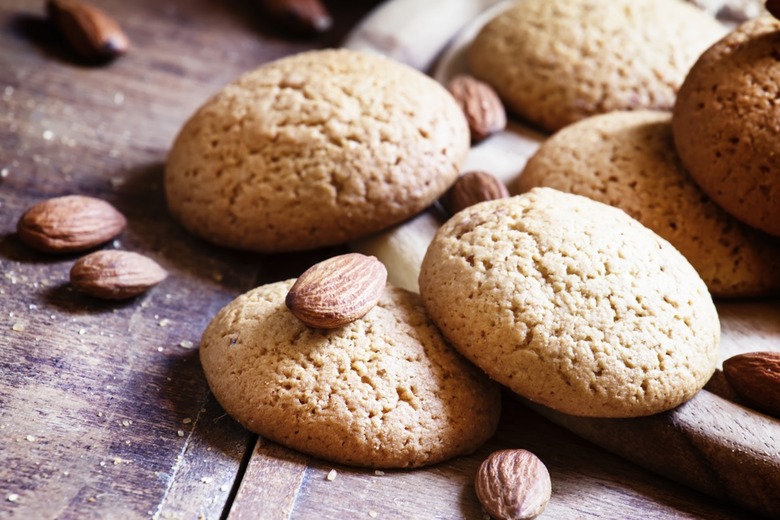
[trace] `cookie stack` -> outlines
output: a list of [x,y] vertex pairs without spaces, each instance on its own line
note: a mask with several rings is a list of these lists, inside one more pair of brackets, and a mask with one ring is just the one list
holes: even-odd
[[[171,213],[191,232],[215,244],[259,252],[301,251],[343,243],[391,226],[428,207],[444,193],[458,175],[470,145],[469,128],[461,108],[445,88],[423,74],[386,58],[344,50],[325,50],[299,54],[267,64],[230,84],[204,104],[186,123],[175,140],[166,167],[166,193]],[[295,279],[261,286],[235,299],[214,317],[200,342],[200,359],[210,387],[222,407],[243,426],[273,441],[323,459],[356,466],[379,468],[408,468],[429,465],[476,450],[496,431],[501,408],[499,386],[452,349],[425,313],[419,295],[381,283],[382,295],[366,314],[331,329],[318,328],[296,318],[287,298]],[[349,282],[361,273],[351,271]]]
[[692,263],[712,294],[718,297],[746,297],[772,295],[780,292],[780,240],[770,235],[780,235],[780,172],[775,159],[780,152],[780,111],[776,102],[779,74],[776,51],[780,35],[780,21],[764,16],[742,25],[701,55],[682,83],[673,113],[647,110],[619,111],[588,117],[557,132],[529,159],[514,188],[517,193],[544,186],[582,195],[620,208],[671,242]]
[[682,2],[615,2],[527,0],[515,3],[484,26],[467,52],[470,71],[495,87],[515,116],[554,133],[528,162],[512,189],[520,196],[480,203],[453,216],[437,233],[423,261],[419,281],[426,310],[457,349],[496,380],[527,399],[575,416],[630,417],[665,411],[689,399],[706,383],[718,364],[719,320],[711,297],[749,297],[776,294],[780,288],[780,243],[774,236],[780,221],[777,158],[780,145],[777,51],[780,46],[780,23],[768,17],[749,22],[719,41],[726,31],[714,19]]
[[[327,330],[299,321],[284,302],[294,279],[262,286],[242,295],[219,312],[203,335],[199,353],[210,387],[227,412],[247,428],[277,442],[327,460],[367,467],[418,467],[474,451],[496,430],[500,408],[499,384],[532,401],[575,416],[634,417],[667,411],[690,399],[709,379],[717,366],[720,324],[712,296],[737,297],[770,294],[780,289],[780,244],[767,233],[779,234],[777,163],[777,76],[778,22],[769,20],[752,21],[706,51],[726,30],[710,16],[679,0],[614,2],[523,0],[489,21],[468,51],[471,71],[496,89],[514,114],[555,134],[542,145],[513,186],[518,195],[475,204],[458,212],[435,234],[419,270],[420,296],[387,284],[375,307],[355,320]],[[401,222],[435,202],[458,177],[470,144],[468,121],[450,93],[424,75],[387,59],[348,51],[325,50],[296,55],[264,66],[223,89],[186,123],[173,146],[166,170],[166,192],[171,212],[188,230],[216,244],[261,252],[301,251],[354,240]]]

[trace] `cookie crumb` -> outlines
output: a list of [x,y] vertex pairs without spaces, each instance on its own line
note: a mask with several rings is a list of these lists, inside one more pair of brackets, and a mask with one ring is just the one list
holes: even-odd
[[22,332],[26,330],[26,324],[22,322],[15,322],[11,327],[14,332]]
[[192,419],[190,418],[184,418],[182,421],[183,424],[188,424],[192,423]]
[[183,340],[179,342],[178,346],[184,349],[192,349],[194,345],[192,341],[188,340]]
[[184,437],[185,433],[183,430],[178,430],[177,432],[177,436],[180,437]]
[[376,511],[369,511],[368,514],[369,517],[372,518],[377,518],[378,514]]
[[27,435],[26,438],[27,441],[32,442],[34,442],[38,439],[33,435]]
[[374,475],[378,476],[382,476],[385,475],[385,472],[381,470],[375,470],[374,473]]
[[123,420],[122,419],[121,424],[123,427],[127,427],[131,425],[132,424],[132,420]]
[[11,493],[7,495],[6,500],[9,502],[17,502],[19,498],[19,495],[16,493]]
[[337,471],[335,469],[331,469],[327,475],[326,478],[327,481],[334,481],[337,475]]

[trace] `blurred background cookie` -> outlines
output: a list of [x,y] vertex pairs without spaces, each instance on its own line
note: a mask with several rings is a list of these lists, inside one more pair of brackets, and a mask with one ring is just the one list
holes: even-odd
[[522,192],[543,186],[581,195],[620,208],[667,240],[683,254],[698,272],[713,295],[729,297],[766,295],[780,293],[780,240],[741,224],[715,204],[698,186],[683,167],[675,150],[672,135],[670,113],[657,111],[630,111],[594,116],[564,128],[544,142],[538,151],[530,158],[517,182],[517,191]]
[[474,75],[492,85],[511,111],[546,130],[553,131],[587,116],[608,111],[646,108],[671,110],[676,93],[690,66],[703,51],[725,33],[725,28],[711,16],[699,9],[679,0],[520,0],[486,24],[472,42],[468,51],[468,67]]
[[191,232],[218,245],[263,252],[306,250],[352,240],[395,224],[426,208],[442,194],[456,178],[470,145],[469,129],[461,109],[444,87],[416,70],[382,57],[344,50],[326,50],[303,53],[266,64],[224,88],[198,110],[183,127],[173,145],[166,168],[165,187],[170,212]]
[[210,323],[201,340],[200,357],[210,388],[227,413],[250,430],[286,446],[321,458],[349,465],[385,468],[402,468],[429,465],[476,450],[496,431],[500,412],[499,387],[449,346],[425,314],[418,295],[388,286],[376,306],[362,318],[332,331],[307,327],[285,306],[285,296],[295,280],[267,284],[244,294],[223,308]]
[[745,23],[705,52],[691,69],[682,86],[674,109],[672,125],[675,144],[684,165],[703,190],[719,205],[735,217],[749,225],[780,237],[780,102],[780,20],[766,16]]

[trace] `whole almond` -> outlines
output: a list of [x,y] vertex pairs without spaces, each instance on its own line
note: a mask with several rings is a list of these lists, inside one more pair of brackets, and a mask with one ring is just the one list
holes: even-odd
[[384,291],[387,279],[387,269],[377,258],[356,253],[350,253],[334,257],[314,265],[303,273],[292,286],[286,297],[286,305],[299,320],[311,327],[329,329],[336,328],[352,322],[363,316],[374,307]]
[[27,210],[19,220],[17,226],[18,235],[23,242],[38,250],[51,253],[69,253],[84,250],[105,243],[118,235],[125,229],[127,222],[124,216],[109,203],[100,199],[78,195],[71,195],[49,199],[36,204]]
[[751,352],[734,356],[723,362],[723,371],[727,380],[734,390],[749,406],[773,416],[780,418],[780,352]]
[[509,193],[505,185],[498,179],[494,176],[486,172],[480,171],[474,171],[465,173],[458,177],[455,182],[445,194],[442,200],[442,204],[452,215],[468,207],[481,202],[508,197]]
[[776,18],[780,19],[780,0],[767,0],[765,3],[765,9]]
[[48,0],[46,5],[49,16],[52,21],[60,30],[75,52],[83,59],[92,61],[110,59],[126,52],[129,47],[129,40],[117,22],[103,11],[85,2],[78,0]]
[[114,250],[103,250],[86,255],[75,262],[70,271],[70,281],[72,286],[79,291],[99,298],[113,300],[121,300],[138,296],[167,278],[167,272],[153,260],[143,255],[133,252]]
[[261,5],[272,18],[286,29],[298,33],[307,34],[323,33],[332,27],[332,19],[324,4],[319,0],[260,0]]
[[543,512],[551,496],[551,483],[549,474],[544,464],[531,452],[520,449],[509,449],[494,452],[483,462],[478,470],[475,482],[476,493],[480,502],[487,513],[497,520],[522,520],[535,518]]
[[477,143],[495,133],[504,129],[507,123],[506,111],[496,91],[489,85],[471,76],[463,74],[455,77],[448,83],[447,88],[458,103],[465,114],[470,130],[472,142]]

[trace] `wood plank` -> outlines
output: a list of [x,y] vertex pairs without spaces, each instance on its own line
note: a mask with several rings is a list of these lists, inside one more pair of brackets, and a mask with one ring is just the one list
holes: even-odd
[[[553,485],[553,497],[541,518],[605,518],[689,519],[704,518],[716,520],[755,518],[752,514],[676,485],[598,448],[550,422],[507,394],[504,400],[505,407],[497,435],[474,454],[420,470],[378,472],[347,467],[301,456],[284,448],[260,441],[249,466],[230,518],[251,518],[251,512],[271,520],[311,520],[327,518],[374,518],[386,520],[472,518],[482,518],[483,514],[473,489],[473,481],[479,464],[492,451],[511,447],[527,449],[537,454],[549,469]],[[273,501],[286,504],[282,510],[269,511],[262,506]],[[327,479],[331,470],[337,471],[334,480]]]

